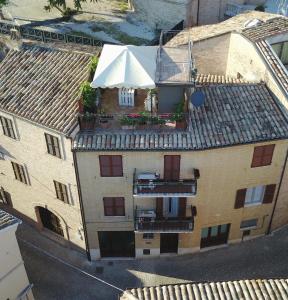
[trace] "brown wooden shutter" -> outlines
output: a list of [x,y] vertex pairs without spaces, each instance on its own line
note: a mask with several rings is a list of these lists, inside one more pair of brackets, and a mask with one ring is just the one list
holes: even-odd
[[264,151],[263,146],[258,146],[254,148],[253,156],[252,161],[251,167],[256,167],[261,166],[262,162],[262,159]]
[[275,145],[276,144],[274,144],[270,145],[264,146],[263,156],[262,159],[262,165],[270,165],[272,161]]
[[180,217],[186,217],[186,202],[187,202],[186,198],[179,198],[179,202],[178,215]]
[[115,156],[111,156],[112,171],[112,175],[117,177],[120,176],[120,177],[123,176],[123,171],[122,160],[122,156],[120,155],[113,155]]
[[234,208],[236,209],[244,207],[246,193],[246,189],[241,189],[237,190],[235,202]]
[[156,214],[157,218],[162,218],[163,216],[163,198],[158,197],[157,199],[156,197]]
[[180,174],[180,155],[165,155],[164,158],[164,180],[175,180],[175,181],[179,180]]
[[272,185],[267,185],[266,187],[264,196],[262,204],[263,203],[272,203],[273,201],[275,191],[276,187],[276,184],[270,184]]

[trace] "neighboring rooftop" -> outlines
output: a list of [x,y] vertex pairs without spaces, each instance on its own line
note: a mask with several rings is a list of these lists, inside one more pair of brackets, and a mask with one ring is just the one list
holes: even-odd
[[[228,20],[215,24],[211,25],[207,25],[189,28],[184,30],[175,36],[167,45],[180,45],[187,44],[190,38],[194,43],[198,41],[221,35],[227,33],[235,31],[240,32],[245,29],[245,23],[250,20],[257,19],[264,22],[276,18],[285,19],[285,17],[278,15],[256,11],[248,11],[250,12],[245,12],[228,19]],[[265,27],[267,31],[268,28]]]
[[163,300],[161,299],[170,300],[201,300],[212,299],[231,300],[229,299],[238,300],[275,300],[273,299],[282,300],[288,300],[288,279],[259,279],[257,280],[245,280],[222,282],[189,283],[173,285],[150,287],[138,288],[127,290],[120,296],[120,300]]
[[19,223],[21,223],[21,221],[15,217],[4,211],[0,209],[0,230],[1,230],[12,225]]
[[288,138],[288,125],[287,120],[272,97],[264,84],[217,84],[205,85],[199,88],[205,95],[205,103],[202,107],[196,108],[192,108],[190,112],[190,122],[188,130],[184,131],[167,132],[143,130],[102,131],[88,132],[80,132],[76,137],[74,141],[73,149],[78,151],[133,150],[137,151],[146,150],[202,150],[211,148],[228,146],[265,141]]
[[48,127],[57,131],[67,134],[77,123],[79,91],[80,84],[89,78],[89,66],[91,55],[78,52],[68,51],[43,47],[23,45],[20,50],[10,50],[5,58],[0,65],[0,109]]

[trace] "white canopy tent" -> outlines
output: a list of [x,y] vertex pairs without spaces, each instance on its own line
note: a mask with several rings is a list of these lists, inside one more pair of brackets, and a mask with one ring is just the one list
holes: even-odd
[[100,87],[103,88],[115,88],[150,89],[155,88],[156,58],[158,46],[134,46],[130,45],[126,46],[116,45],[110,45],[106,44],[103,48],[101,54],[91,87],[96,88]]

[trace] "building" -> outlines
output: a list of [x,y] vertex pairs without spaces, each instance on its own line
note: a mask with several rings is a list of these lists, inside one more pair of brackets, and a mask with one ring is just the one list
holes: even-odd
[[[183,20],[185,21],[185,26],[188,27],[217,23],[246,11],[253,10],[259,5],[265,4],[266,0],[188,0],[174,0],[170,1],[164,0],[148,0],[144,1],[138,0],[131,0],[130,2],[133,10],[136,12],[136,17],[141,20],[146,22],[156,29],[170,29]],[[130,15],[135,17],[135,12]]]
[[173,299],[177,300],[184,299],[190,300],[194,299],[201,300],[212,298],[213,299],[224,299],[222,300],[234,299],[253,300],[251,299],[265,300],[271,299],[283,300],[287,298],[288,283],[286,279],[259,279],[257,280],[244,280],[224,282],[213,282],[189,283],[174,285],[152,287],[138,288],[127,290],[120,296],[120,300],[135,300],[139,299],[148,300]]
[[0,184],[1,190],[0,201],[4,209],[18,213],[24,218],[37,226],[43,233],[67,246],[85,251],[85,236],[83,227],[72,154],[71,150],[72,138],[78,130],[78,123],[77,119],[79,103],[79,88],[82,82],[89,78],[89,66],[92,54],[71,50],[68,45],[57,45],[52,48],[48,45],[37,45],[33,43],[24,42],[18,49],[10,49],[0,65],[0,117],[1,123],[0,144]]
[[[242,30],[222,24],[203,27],[203,39],[196,40],[201,27],[183,31],[175,36],[175,32],[162,34],[159,48],[151,47],[115,46],[104,45],[91,87],[102,89],[98,110],[87,126],[87,119],[83,116],[80,132],[76,135],[73,147],[84,217],[87,228],[88,245],[92,259],[103,257],[141,257],[191,253],[264,235],[277,223],[281,226],[287,223],[287,189],[285,184],[287,152],[287,96],[285,86],[287,71],[274,50],[274,42],[282,42],[286,35],[288,20],[284,18],[261,14],[266,21],[244,25],[252,16],[246,14],[231,21],[242,24]],[[271,58],[257,48],[264,45]],[[207,75],[196,74],[195,65],[199,72]],[[248,47],[236,47],[241,44]]]
[[33,300],[32,286],[29,282],[19,248],[15,234],[17,228],[21,221],[11,215],[7,213],[0,209],[0,245],[1,243],[0,252],[0,283],[1,299]]

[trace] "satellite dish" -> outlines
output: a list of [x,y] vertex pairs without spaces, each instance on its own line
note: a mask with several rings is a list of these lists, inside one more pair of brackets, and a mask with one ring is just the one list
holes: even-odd
[[195,91],[191,96],[190,100],[192,104],[196,107],[199,107],[203,105],[205,101],[205,96],[203,92],[201,91]]

